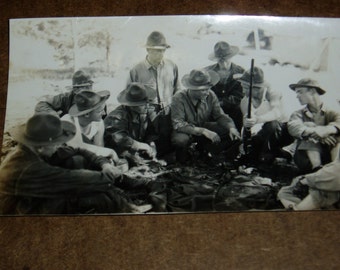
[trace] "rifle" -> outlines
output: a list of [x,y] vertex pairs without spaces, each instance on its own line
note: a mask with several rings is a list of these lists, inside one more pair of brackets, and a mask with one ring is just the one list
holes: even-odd
[[[248,104],[247,119],[251,118],[252,97],[253,79],[254,60],[255,59],[251,59],[250,79],[249,91]],[[250,153],[251,149],[251,128],[244,128],[243,133],[243,146],[245,154],[246,155],[248,155]]]

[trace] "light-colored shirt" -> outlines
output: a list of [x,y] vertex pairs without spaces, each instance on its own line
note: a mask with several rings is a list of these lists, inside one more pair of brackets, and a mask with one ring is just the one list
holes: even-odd
[[75,138],[80,141],[84,141],[84,138],[87,143],[91,143],[96,145],[103,146],[103,142],[104,126],[103,120],[97,121],[99,122],[95,121],[92,122],[87,126],[85,128],[80,126],[78,117],[72,116],[71,117],[68,113],[61,118],[61,119],[73,123],[76,127],[76,133]]
[[[270,119],[269,121],[277,120],[283,122],[281,121],[287,120],[286,117],[282,102],[282,95],[278,92],[273,90],[269,87],[265,87],[262,97],[262,98],[259,102],[259,106],[255,108],[253,104],[252,103],[251,113],[256,116],[259,117],[263,116],[267,114],[268,115],[266,118]],[[241,105],[240,105],[243,115],[247,115],[248,105],[249,99],[246,95],[241,101]]]
[[170,105],[173,95],[180,89],[180,85],[178,75],[178,66],[171,61],[167,59],[163,59],[161,63],[155,69],[146,59],[139,63],[130,70],[128,81],[128,84],[132,82],[138,82],[146,85],[152,88],[158,92],[161,105],[159,104],[157,96],[153,102],[160,105],[164,108]]
[[73,117],[66,113],[61,119],[65,121],[68,121],[74,124],[76,128],[76,136],[66,143],[71,146],[83,148],[92,152],[98,155],[105,156],[105,157],[112,156],[113,159],[117,159],[117,156],[114,150],[109,148],[104,147],[104,136],[105,128],[103,120],[91,122],[85,130],[80,126],[78,117]]
[[318,113],[312,113],[308,108],[308,106],[294,112],[291,116],[288,122],[288,129],[290,134],[294,137],[298,139],[303,139],[302,135],[306,130],[311,123],[315,124],[317,126],[333,126],[340,130],[340,113],[329,109],[323,105]]
[[314,173],[305,175],[306,180],[309,187],[310,187],[309,192],[313,199],[318,204],[322,207],[326,207],[331,205],[339,201],[340,197],[340,176],[339,178],[340,170],[340,162],[338,159],[326,165],[321,169]]
[[[251,114],[262,120],[252,128],[252,133],[259,131],[264,123],[276,120],[282,122],[287,122],[288,118],[284,109],[281,93],[273,90],[269,87],[266,87],[263,92],[262,97],[259,101],[259,106],[257,107],[251,106]],[[249,97],[244,96],[240,103],[240,107],[243,115],[247,117],[248,109]]]
[[325,191],[340,191],[340,160],[336,158],[336,160],[326,165],[321,169],[314,173],[305,175],[305,177],[307,181],[308,186],[317,189]]

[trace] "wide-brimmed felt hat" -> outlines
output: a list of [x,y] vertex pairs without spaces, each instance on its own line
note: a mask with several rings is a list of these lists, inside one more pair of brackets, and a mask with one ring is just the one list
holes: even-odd
[[117,98],[118,102],[123,105],[130,106],[139,106],[144,105],[153,100],[154,100],[157,94],[155,90],[143,84],[135,82],[128,84],[128,87],[118,94]]
[[[253,70],[253,75],[252,86],[259,87],[265,86],[266,84],[266,82],[264,80],[264,74],[262,69],[258,67],[254,67]],[[250,76],[251,71],[249,70],[248,70],[244,72],[241,77],[236,80],[238,80],[243,83],[250,85],[250,80],[251,74]]]
[[89,91],[85,90],[75,95],[74,100],[75,100],[75,104],[70,108],[68,113],[72,116],[78,116],[83,115],[92,111],[96,109],[106,102],[106,101],[110,96],[110,92],[106,90],[97,92]]
[[189,89],[194,90],[198,90],[207,89],[212,87],[218,83],[220,79],[219,75],[215,72],[211,70],[199,70],[193,69],[190,73],[183,76],[182,80],[182,84]]
[[301,87],[313,88],[316,89],[317,93],[320,95],[322,95],[326,93],[326,91],[320,87],[317,81],[313,80],[309,78],[304,78],[300,80],[295,84],[290,84],[289,87],[293,90],[295,91],[296,88]]
[[146,44],[146,48],[155,49],[165,49],[170,48],[170,45],[167,44],[165,37],[161,32],[155,31],[148,36]]
[[24,124],[17,126],[10,132],[14,139],[16,141],[25,145],[32,146],[44,146],[48,145],[61,144],[66,142],[70,140],[74,137],[76,133],[76,129],[75,125],[70,122],[66,121],[61,121],[60,118],[54,115],[45,113],[43,114],[37,114],[32,117]]
[[232,46],[227,43],[228,42],[221,41],[219,42],[217,42],[214,47],[214,52],[210,54],[208,58],[213,61],[216,61],[222,58],[224,59],[228,59],[234,56],[239,52],[239,48],[236,46]]
[[79,70],[75,72],[72,77],[72,85],[70,86],[65,87],[69,89],[76,88],[92,86],[94,82],[91,80],[91,76],[86,72],[83,70]]

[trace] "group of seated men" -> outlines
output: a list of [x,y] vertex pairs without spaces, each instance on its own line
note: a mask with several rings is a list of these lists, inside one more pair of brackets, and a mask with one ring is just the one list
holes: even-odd
[[[19,144],[13,153],[6,157],[0,168],[0,214],[38,214],[144,212],[149,206],[135,206],[120,188],[135,184],[125,183],[122,177],[125,159],[132,165],[140,165],[146,160],[156,160],[172,153],[179,164],[186,164],[191,158],[189,149],[193,144],[204,159],[218,155],[241,140],[245,130],[250,131],[250,147],[246,152],[247,158],[255,164],[262,162],[271,162],[277,157],[293,159],[302,176],[293,179],[292,185],[281,190],[277,196],[287,209],[306,210],[329,206],[339,200],[340,181],[337,173],[340,167],[338,143],[340,128],[340,113],[325,106],[320,97],[326,93],[313,79],[305,78],[288,86],[295,91],[300,104],[306,106],[287,117],[284,113],[282,96],[267,84],[262,68],[254,67],[251,72],[231,62],[231,58],[238,53],[238,48],[223,41],[216,43],[209,57],[215,64],[204,68],[194,69],[179,82],[177,66],[172,61],[163,58],[165,50],[170,47],[162,33],[155,31],[150,34],[146,42],[147,57],[130,70],[127,87],[118,94],[117,101],[121,104],[111,112],[107,112],[106,102],[110,96],[110,91],[94,91],[91,77],[81,69],[73,74],[71,91],[47,98],[36,105],[35,114],[26,123],[15,128],[11,134]],[[296,188],[309,188],[309,193],[302,199],[295,196]],[[294,144],[293,156],[283,147]],[[246,115],[250,105],[252,115]],[[253,92],[250,98],[250,85]]]

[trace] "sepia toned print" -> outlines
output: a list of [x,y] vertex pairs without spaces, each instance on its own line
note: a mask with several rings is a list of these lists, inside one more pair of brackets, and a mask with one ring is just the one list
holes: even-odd
[[340,25],[339,19],[227,16],[148,16],[138,17],[55,18],[10,20],[10,66],[6,117],[0,169],[0,211],[1,215],[56,214],[87,214],[160,213],[275,210],[280,211],[338,209],[340,192],[339,163],[340,101],[339,86],[340,35],[337,30]]

